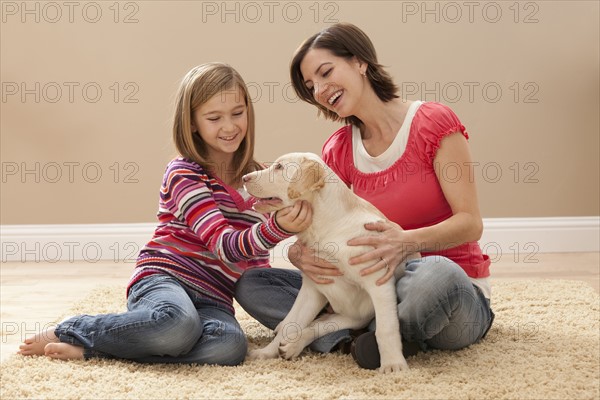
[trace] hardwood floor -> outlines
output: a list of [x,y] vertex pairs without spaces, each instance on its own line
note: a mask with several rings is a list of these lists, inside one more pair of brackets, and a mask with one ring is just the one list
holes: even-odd
[[[76,302],[81,301],[93,288],[104,285],[125,285],[133,268],[133,263],[116,263],[107,261],[94,263],[74,262],[40,263],[30,262],[25,263],[9,262],[0,264],[0,292],[2,336],[0,351],[1,360],[5,359],[15,352],[24,338],[31,335],[48,326],[61,316]],[[539,279],[562,279],[583,281],[592,286],[598,294],[600,287],[600,253],[554,253],[550,254],[538,254],[528,259],[516,259],[511,255],[506,255],[492,263],[492,283],[510,280]],[[281,267],[290,267],[284,260],[276,259],[272,266]]]

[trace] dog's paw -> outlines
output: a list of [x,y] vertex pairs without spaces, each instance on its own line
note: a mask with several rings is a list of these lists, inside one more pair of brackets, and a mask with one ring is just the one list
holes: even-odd
[[274,354],[266,348],[262,348],[264,349],[258,349],[252,350],[247,354],[246,359],[247,361],[260,360],[270,359],[277,358],[277,354],[278,353]]
[[391,373],[395,373],[403,371],[408,371],[409,369],[408,365],[405,359],[403,357],[402,359],[395,362],[386,363],[382,363],[379,369],[379,372],[384,374]]
[[279,357],[289,360],[297,358],[302,351],[303,347],[299,345],[299,342],[290,342],[282,341],[279,346]]

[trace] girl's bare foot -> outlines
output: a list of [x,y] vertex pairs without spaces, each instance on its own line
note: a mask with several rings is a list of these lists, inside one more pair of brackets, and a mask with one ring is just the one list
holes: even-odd
[[67,343],[48,343],[45,348],[45,355],[51,358],[65,360],[84,359],[84,351],[83,347],[69,344]]
[[25,339],[23,344],[19,346],[20,350],[16,353],[26,356],[41,355],[46,355],[45,348],[47,344],[54,343],[58,343],[59,340],[54,333],[54,328],[50,328],[35,335]]

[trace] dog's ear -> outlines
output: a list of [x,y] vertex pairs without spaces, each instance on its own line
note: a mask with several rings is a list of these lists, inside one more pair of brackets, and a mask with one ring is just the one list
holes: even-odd
[[294,175],[288,188],[288,199],[297,199],[304,193],[321,189],[325,183],[325,171],[323,167],[319,162],[313,160],[305,159],[300,163],[298,171]]

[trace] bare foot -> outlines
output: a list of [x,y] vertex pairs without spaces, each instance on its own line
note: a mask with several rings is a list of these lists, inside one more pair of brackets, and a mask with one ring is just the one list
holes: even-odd
[[84,351],[83,347],[69,344],[67,343],[48,343],[45,348],[45,355],[51,358],[65,360],[69,360],[84,359]]
[[24,342],[19,348],[21,349],[16,353],[26,356],[41,355],[45,355],[45,348],[47,344],[54,343],[58,343],[59,340],[54,333],[54,328],[50,328],[24,340]]

